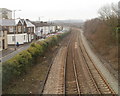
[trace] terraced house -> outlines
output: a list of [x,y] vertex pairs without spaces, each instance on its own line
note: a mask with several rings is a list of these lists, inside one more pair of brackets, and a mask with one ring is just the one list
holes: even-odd
[[32,21],[32,22],[35,26],[35,33],[37,37],[41,37],[50,33],[52,33],[56,32],[56,25],[45,22],[40,21],[42,22],[38,21]]
[[1,24],[2,28],[7,30],[7,34],[8,44],[15,44],[15,39],[16,39],[14,35],[15,25],[15,20],[11,19],[1,19],[0,22],[0,26]]
[[35,25],[31,23],[32,22],[28,19],[25,19],[23,24],[24,28],[24,32],[28,33],[27,34],[26,39],[27,37],[27,42],[32,42],[34,40],[35,36]]
[[8,45],[13,45],[17,43],[18,42],[20,44],[28,43],[33,41],[34,37],[35,27],[32,23],[27,20],[21,19],[13,20],[15,19],[1,19],[0,21],[0,25],[7,30]]
[[15,38],[18,39],[16,41],[20,43],[18,44],[22,44],[32,42],[34,38],[34,33],[35,33],[34,29],[35,31],[35,26],[27,19],[18,19],[20,20],[16,20],[16,34],[19,34],[19,37]]

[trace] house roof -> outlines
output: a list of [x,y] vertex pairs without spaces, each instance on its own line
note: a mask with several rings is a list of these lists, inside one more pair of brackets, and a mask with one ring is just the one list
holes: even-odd
[[53,24],[45,22],[42,22],[38,21],[40,22],[36,21],[32,21],[33,24],[37,27],[50,26],[56,26]]
[[13,19],[0,19],[0,25],[3,26],[15,26],[15,20]]
[[16,19],[15,21],[16,25],[20,22],[22,23],[20,24],[24,24],[24,19]]
[[30,21],[26,19],[27,20],[24,20],[28,28],[29,27],[35,27],[35,25],[30,22]]

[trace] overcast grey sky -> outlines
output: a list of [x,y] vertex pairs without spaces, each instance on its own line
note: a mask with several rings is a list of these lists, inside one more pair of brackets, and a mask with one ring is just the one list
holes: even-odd
[[72,19],[82,19],[84,20],[96,17],[98,16],[98,14],[97,12],[99,8],[106,4],[116,3],[120,0],[1,0],[0,8],[7,8],[13,10],[19,9],[23,11],[20,11],[16,12],[16,18],[20,17],[21,18],[27,18],[33,20],[38,20],[38,17],[41,17],[41,20],[49,20]]

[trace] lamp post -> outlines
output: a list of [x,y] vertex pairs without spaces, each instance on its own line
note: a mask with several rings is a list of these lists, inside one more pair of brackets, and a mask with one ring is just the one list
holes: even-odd
[[16,34],[15,23],[15,12],[18,11],[22,11],[20,10],[13,10],[14,20],[14,29],[13,27],[14,35],[14,48],[16,51],[16,39],[15,32]]

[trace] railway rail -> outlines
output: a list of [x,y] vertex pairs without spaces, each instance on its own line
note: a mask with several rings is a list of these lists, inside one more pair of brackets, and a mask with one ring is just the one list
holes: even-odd
[[[54,59],[55,61],[55,56],[57,55],[58,51],[57,49],[56,54],[52,60],[49,67],[45,77],[45,80],[44,80],[39,92],[40,96],[45,95],[43,93],[45,89],[44,89],[49,75],[50,73],[51,68],[53,64]],[[69,41],[71,33],[65,38],[64,39],[68,42],[64,42],[64,44],[62,40],[62,43],[61,41],[62,45],[61,47],[61,44],[60,45],[59,49],[60,48],[62,47],[63,46],[66,46],[67,45],[70,40]],[[64,90],[59,90],[62,91]],[[62,85],[63,87],[63,84]],[[58,91],[58,93],[59,93],[59,92]]]
[[79,33],[74,33],[77,34],[73,36],[70,42],[69,42],[67,47],[68,49],[66,57],[66,61],[64,73],[64,83],[65,81],[64,89],[64,93],[67,94],[79,94],[77,95],[84,94],[110,94],[115,95],[115,93],[114,91],[109,85],[105,79],[102,74],[95,65],[93,61],[87,52],[81,38],[81,34]]
[[78,94],[79,93],[80,95],[80,88],[77,75],[76,67],[75,62],[73,58],[74,58],[74,53],[72,53],[73,49],[72,51],[72,44],[74,40],[74,39],[76,36],[76,34],[73,34],[73,35],[69,42],[67,46],[67,50],[68,49],[66,53],[67,54],[66,57],[66,61],[64,73],[64,79],[65,77],[64,81],[65,85],[64,86],[64,94]]
[[79,39],[80,42],[79,47],[81,51],[81,52],[83,55],[84,60],[86,60],[86,66],[89,71],[89,73],[91,76],[96,87],[96,89],[99,93],[100,94],[115,94],[114,90],[111,88],[107,82],[102,74],[98,69],[94,63],[94,62],[91,58],[87,52],[87,51],[82,41],[81,37],[82,37],[80,33],[78,40]]

